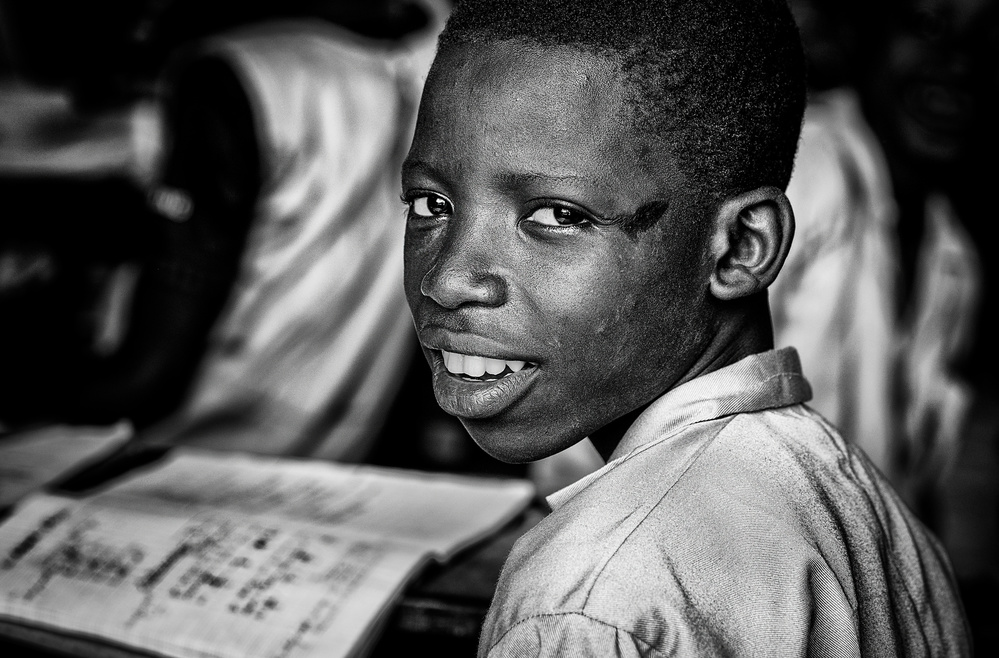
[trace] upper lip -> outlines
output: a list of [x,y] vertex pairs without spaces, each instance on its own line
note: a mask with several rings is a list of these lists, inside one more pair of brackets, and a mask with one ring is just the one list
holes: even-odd
[[524,361],[538,364],[538,359],[528,353],[512,349],[505,341],[470,333],[456,333],[434,325],[420,327],[419,334],[420,342],[424,347],[434,350],[445,350],[450,352],[509,361]]

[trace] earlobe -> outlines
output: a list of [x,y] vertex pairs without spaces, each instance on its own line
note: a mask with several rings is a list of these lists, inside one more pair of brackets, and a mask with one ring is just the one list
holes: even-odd
[[762,187],[727,199],[716,212],[711,246],[714,266],[710,282],[710,291],[717,299],[728,300],[746,297],[765,290],[775,279],[781,268],[789,250],[794,230],[793,212],[784,193],[776,187]]

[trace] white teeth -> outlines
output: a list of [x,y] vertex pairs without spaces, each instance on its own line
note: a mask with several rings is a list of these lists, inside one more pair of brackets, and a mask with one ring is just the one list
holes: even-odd
[[485,371],[492,375],[499,375],[506,367],[506,362],[498,359],[486,358],[485,361]]
[[459,374],[463,373],[464,365],[464,358],[462,354],[452,353],[442,351],[448,371],[454,374]]
[[518,372],[525,367],[526,362],[517,360],[511,361],[479,356],[454,353],[441,350],[441,354],[446,368],[451,374],[464,375],[475,378],[481,378],[487,373],[494,376],[500,375],[508,369],[512,372]]
[[466,374],[472,377],[482,377],[485,373],[485,359],[482,357],[465,355],[464,360],[464,370]]

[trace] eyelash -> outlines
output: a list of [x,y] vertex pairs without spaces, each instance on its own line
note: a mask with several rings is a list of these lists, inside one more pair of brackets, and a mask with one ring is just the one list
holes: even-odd
[[[435,217],[449,215],[453,210],[453,204],[446,196],[433,192],[422,190],[413,190],[405,192],[401,195],[400,199],[406,207],[407,220],[429,220]],[[449,212],[430,216],[418,214],[414,211],[413,206],[419,199],[435,197],[446,202],[449,208]]]
[[[532,223],[547,230],[564,232],[572,230],[576,230],[599,223],[600,220],[596,218],[590,213],[571,205],[553,200],[540,200],[534,206],[521,220],[526,220],[542,210],[552,209],[556,225],[533,221]],[[573,214],[580,221],[564,224],[558,223],[557,215],[558,211],[566,211]]]
[[[529,212],[520,218],[520,222],[529,221],[533,225],[547,231],[564,232],[572,231],[596,224],[607,223],[589,213],[574,206],[559,201],[542,199],[535,202]],[[435,217],[446,216],[453,213],[453,204],[446,196],[433,192],[422,190],[414,190],[402,193],[400,200],[407,208],[407,219],[416,219],[429,220]],[[562,211],[570,212],[580,218],[578,222],[566,224],[558,224],[555,218],[556,224],[548,224],[528,219],[538,212],[549,208],[555,213]],[[429,197],[435,197],[446,202],[449,208],[448,212],[437,215],[425,215],[414,213],[413,206],[418,200]]]

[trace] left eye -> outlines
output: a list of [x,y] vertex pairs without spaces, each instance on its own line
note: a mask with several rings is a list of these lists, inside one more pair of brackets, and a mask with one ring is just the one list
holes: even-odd
[[585,223],[589,220],[584,213],[566,207],[558,206],[549,206],[540,208],[527,217],[527,219],[542,225],[558,227],[571,226]]
[[453,210],[450,202],[444,197],[434,194],[428,194],[414,198],[410,202],[410,206],[412,214],[418,217],[428,218],[451,214]]

